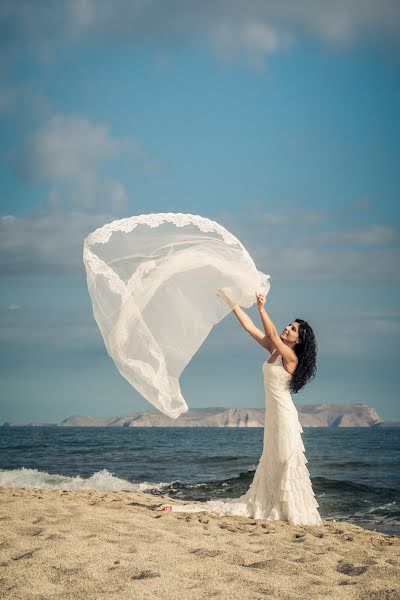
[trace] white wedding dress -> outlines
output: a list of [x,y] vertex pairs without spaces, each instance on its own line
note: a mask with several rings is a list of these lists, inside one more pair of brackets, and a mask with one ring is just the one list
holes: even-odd
[[263,449],[252,483],[246,493],[238,498],[191,503],[171,506],[174,512],[211,512],[226,516],[231,515],[270,520],[283,520],[292,524],[317,525],[322,522],[317,507],[319,506],[314,496],[304,453],[305,449],[301,437],[302,429],[288,385],[292,376],[284,368],[280,354],[273,363],[265,362],[262,367],[264,376],[265,398],[265,419]]

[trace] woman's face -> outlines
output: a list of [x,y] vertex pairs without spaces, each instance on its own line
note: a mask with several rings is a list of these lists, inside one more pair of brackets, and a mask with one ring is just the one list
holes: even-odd
[[290,344],[295,344],[298,342],[299,338],[299,333],[300,323],[299,323],[295,321],[285,326],[283,331],[280,337],[284,341],[285,341]]

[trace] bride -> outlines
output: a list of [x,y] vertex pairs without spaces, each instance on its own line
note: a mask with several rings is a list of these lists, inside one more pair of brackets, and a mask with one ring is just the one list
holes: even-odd
[[174,505],[162,505],[161,510],[172,510],[176,512],[195,512],[206,511],[224,515],[233,515],[270,520],[283,520],[293,524],[316,525],[322,522],[317,509],[318,505],[313,492],[301,437],[302,429],[296,408],[291,397],[291,393],[297,393],[315,375],[317,346],[313,330],[307,322],[301,319],[296,319],[284,328],[280,336],[265,309],[265,295],[256,294],[258,308],[263,326],[264,332],[257,328],[249,316],[237,304],[233,304],[222,290],[218,290],[217,295],[229,305],[242,326],[272,356],[262,364],[265,393],[265,417],[263,449],[252,483],[246,493],[238,498]]

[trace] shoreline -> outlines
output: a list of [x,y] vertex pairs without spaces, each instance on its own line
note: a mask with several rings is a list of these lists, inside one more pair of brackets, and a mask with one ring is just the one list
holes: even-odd
[[94,599],[156,598],[162,600],[175,600],[178,594],[183,600],[203,600],[211,596],[241,600],[264,598],[353,598],[364,600],[400,598],[400,538],[365,529],[347,522],[327,521],[317,526],[296,526],[280,521],[255,520],[243,517],[222,517],[205,511],[197,513],[161,512],[156,509],[164,503],[185,503],[167,496],[131,492],[69,491],[52,489],[0,487],[0,596],[5,599],[31,600],[74,599]]

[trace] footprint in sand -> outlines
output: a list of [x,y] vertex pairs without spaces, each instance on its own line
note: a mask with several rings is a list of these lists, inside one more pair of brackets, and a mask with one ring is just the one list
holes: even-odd
[[256,569],[262,569],[273,573],[282,575],[286,575],[289,568],[290,574],[297,574],[301,572],[301,566],[293,563],[289,563],[288,561],[279,559],[267,559],[269,560],[258,561],[253,563],[241,565],[244,567]]
[[53,534],[48,535],[46,539],[51,540],[61,540],[65,539],[65,536],[63,536],[57,533],[53,533]]
[[336,568],[336,571],[342,574],[344,574],[350,576],[357,576],[361,575],[367,571],[369,567],[367,566],[356,566],[351,563],[344,561],[339,561],[339,562]]
[[233,526],[226,523],[222,523],[217,526],[221,529],[226,530],[230,532],[235,533],[238,531],[238,528],[234,527]]
[[202,548],[200,548],[190,551],[190,553],[197,554],[197,556],[198,556],[202,558],[211,557],[215,557],[220,555],[224,553],[223,552],[218,550],[210,550]]
[[25,558],[31,558],[34,553],[35,552],[41,549],[42,548],[37,548],[18,555],[14,557],[11,558],[14,560],[19,560]]
[[149,578],[153,578],[160,577],[160,573],[155,572],[147,570],[143,571],[142,571],[132,576],[131,579],[135,580],[139,580]]
[[56,584],[60,584],[64,583],[66,578],[71,578],[75,579],[78,573],[83,573],[82,569],[77,567],[59,567],[53,566],[54,573],[49,579],[51,583]]
[[4,541],[0,543],[0,549],[6,549],[11,547],[11,545],[8,541]]
[[297,542],[301,542],[305,541],[306,535],[306,533],[295,533],[293,537],[293,541]]
[[271,560],[267,560],[255,562],[253,563],[241,565],[250,568],[262,569],[266,569],[277,566],[276,565],[276,560],[272,559]]
[[45,528],[31,527],[27,527],[29,528],[24,528],[20,530],[20,533],[25,536],[36,536],[40,535],[44,530],[45,532]]

